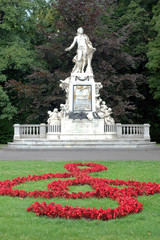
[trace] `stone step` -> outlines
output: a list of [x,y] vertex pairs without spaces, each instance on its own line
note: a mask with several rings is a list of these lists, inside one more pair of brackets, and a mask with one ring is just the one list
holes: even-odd
[[9,144],[19,144],[17,143],[24,144],[57,144],[69,143],[78,144],[103,144],[101,143],[109,144],[124,143],[152,143],[148,140],[146,140],[139,138],[137,138],[131,139],[125,138],[114,139],[96,140],[57,140],[39,139],[24,139],[14,140],[14,142],[10,142]]
[[108,148],[109,149],[113,149],[117,148],[124,149],[145,148],[149,148],[156,147],[156,143],[142,140],[132,141],[133,140],[121,141],[94,141],[48,141],[40,140],[42,141],[36,140],[20,140],[12,143],[8,143],[8,149],[93,149],[97,149],[99,148],[104,149]]

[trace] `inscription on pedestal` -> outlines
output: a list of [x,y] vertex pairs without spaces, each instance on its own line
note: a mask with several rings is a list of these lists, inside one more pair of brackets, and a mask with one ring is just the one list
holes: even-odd
[[90,85],[73,85],[73,112],[86,111],[92,111],[92,86]]

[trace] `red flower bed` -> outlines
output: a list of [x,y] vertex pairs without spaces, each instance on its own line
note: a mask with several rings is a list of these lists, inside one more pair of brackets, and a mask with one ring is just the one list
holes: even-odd
[[[143,209],[143,205],[136,200],[135,197],[145,195],[160,193],[160,184],[153,183],[149,183],[133,181],[128,181],[97,178],[92,177],[86,173],[98,172],[103,171],[108,169],[104,166],[99,164],[93,163],[70,163],[63,166],[70,172],[60,173],[52,173],[41,175],[36,175],[24,177],[18,177],[12,180],[0,181],[0,195],[4,196],[6,195],[14,197],[32,197],[36,198],[40,197],[49,198],[57,197],[62,198],[70,198],[72,199],[81,198],[81,199],[94,197],[97,198],[103,198],[108,197],[118,202],[119,206],[115,209],[107,209],[83,208],[67,206],[63,207],[62,205],[53,203],[47,204],[43,201],[40,205],[37,201],[26,210],[35,212],[37,216],[46,215],[50,217],[54,217],[73,218],[78,219],[82,218],[102,220],[107,220],[117,218],[133,213],[139,212]],[[13,191],[12,187],[23,183],[29,181],[34,181],[57,178],[68,178],[71,177],[76,177],[75,179],[61,180],[55,180],[49,184],[47,186],[48,191],[39,191],[27,192],[22,190],[14,189]],[[74,193],[69,193],[69,186],[82,185],[85,184],[90,185],[93,189],[93,191]],[[118,189],[117,187],[113,187],[112,185],[125,186],[123,189]],[[85,168],[81,169],[77,166],[85,166],[90,168]]]

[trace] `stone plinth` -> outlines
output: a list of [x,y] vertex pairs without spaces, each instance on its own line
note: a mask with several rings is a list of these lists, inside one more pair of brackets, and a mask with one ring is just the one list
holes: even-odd
[[69,112],[82,112],[80,111],[89,112],[94,112],[96,111],[95,100],[95,84],[93,76],[89,76],[81,74],[81,76],[79,73],[79,76],[71,76],[71,78],[69,88],[69,93],[68,97],[69,101],[68,103],[69,107]]
[[102,119],[94,119],[91,121],[90,121],[87,119],[81,119],[83,120],[78,119],[72,120],[74,119],[62,119],[61,122],[61,134],[104,134],[104,120]]
[[69,119],[62,119],[61,122],[61,130],[60,139],[63,140],[100,140],[111,139],[115,138],[116,134],[117,133],[104,134],[104,120],[102,119],[94,119],[91,121],[90,121],[87,119],[81,119],[83,120],[75,119],[77,120]]

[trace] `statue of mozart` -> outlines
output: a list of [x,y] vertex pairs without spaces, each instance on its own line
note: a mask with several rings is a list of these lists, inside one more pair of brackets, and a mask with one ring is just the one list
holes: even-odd
[[77,36],[75,36],[73,42],[70,47],[69,47],[64,50],[69,51],[75,46],[76,42],[78,46],[77,51],[77,55],[73,58],[73,62],[75,62],[75,65],[72,71],[72,73],[84,73],[85,71],[85,66],[86,68],[86,73],[92,73],[91,61],[92,61],[93,54],[96,50],[97,49],[93,48],[92,44],[87,35],[82,32],[84,32],[82,27],[79,27],[77,31]]

